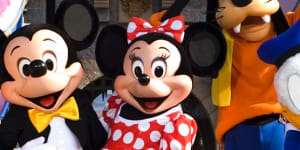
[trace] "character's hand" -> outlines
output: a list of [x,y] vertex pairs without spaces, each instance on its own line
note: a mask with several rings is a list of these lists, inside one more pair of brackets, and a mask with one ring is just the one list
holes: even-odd
[[56,146],[52,145],[48,143],[44,143],[45,139],[44,137],[39,137],[37,138],[27,142],[24,146],[17,150],[56,150]]

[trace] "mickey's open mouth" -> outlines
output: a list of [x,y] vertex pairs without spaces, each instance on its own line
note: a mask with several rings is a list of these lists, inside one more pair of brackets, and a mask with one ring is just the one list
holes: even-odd
[[156,97],[145,98],[143,97],[137,97],[132,94],[131,94],[142,107],[146,110],[153,110],[160,106],[164,101],[166,99],[172,94],[170,92],[170,94],[164,97],[158,97],[160,98]]
[[26,98],[35,104],[42,107],[46,109],[49,109],[53,107],[56,103],[59,96],[61,95],[62,91],[60,91],[58,92],[44,96],[39,97],[35,98]]

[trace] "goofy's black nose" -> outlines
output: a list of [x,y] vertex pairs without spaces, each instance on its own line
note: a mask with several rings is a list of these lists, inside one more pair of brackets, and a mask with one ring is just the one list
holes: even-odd
[[248,5],[253,1],[251,0],[232,0],[232,2],[235,6],[240,7],[244,7]]
[[47,67],[45,63],[41,60],[35,60],[31,62],[29,68],[30,66],[30,75],[33,77],[40,77],[44,75],[44,73],[45,75],[47,71]]
[[139,76],[138,79],[139,83],[144,86],[149,84],[150,80],[150,78],[147,74],[143,74]]

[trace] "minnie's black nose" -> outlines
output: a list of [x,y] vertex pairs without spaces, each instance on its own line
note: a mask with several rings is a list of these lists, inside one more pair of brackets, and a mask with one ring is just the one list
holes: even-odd
[[35,60],[31,62],[29,68],[30,66],[30,75],[33,77],[40,77],[44,75],[45,73],[46,75],[47,69],[47,65],[41,60]]
[[149,84],[150,80],[150,78],[147,74],[143,74],[139,76],[138,79],[139,83],[144,86]]

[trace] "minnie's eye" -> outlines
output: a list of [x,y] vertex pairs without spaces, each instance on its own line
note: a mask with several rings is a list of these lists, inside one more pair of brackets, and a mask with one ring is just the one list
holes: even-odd
[[163,78],[165,76],[166,70],[166,62],[162,60],[157,60],[153,62],[152,67],[152,73],[155,77],[159,78]]
[[52,71],[56,69],[56,63],[57,61],[55,55],[51,53],[46,53],[43,57],[43,61],[44,61],[46,65],[48,70]]
[[135,77],[137,78],[141,76],[144,72],[144,68],[143,63],[141,60],[138,59],[136,60],[132,63],[132,71]]
[[30,74],[30,67],[29,69],[30,61],[28,59],[24,58],[23,58],[19,60],[18,67],[19,72],[23,78],[28,78],[28,77]]

